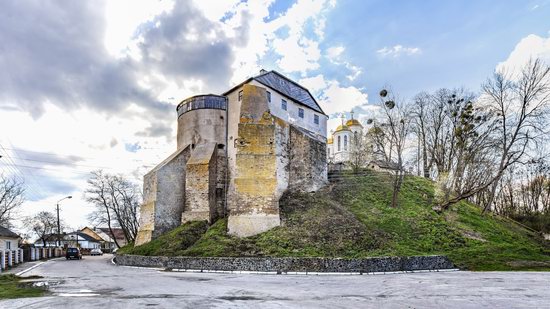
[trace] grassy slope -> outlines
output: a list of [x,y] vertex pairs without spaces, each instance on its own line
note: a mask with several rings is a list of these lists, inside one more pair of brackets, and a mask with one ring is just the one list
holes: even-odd
[[20,282],[24,278],[18,277],[12,274],[7,275],[0,275],[0,299],[20,298],[25,297],[36,297],[41,296],[46,292],[42,289],[37,287],[32,287],[28,285]]
[[195,222],[183,225],[146,245],[134,248],[123,248],[122,253],[153,255],[224,256],[309,256],[354,257],[445,254],[459,267],[475,270],[496,270],[527,269],[550,270],[550,249],[545,247],[529,236],[528,231],[506,221],[490,216],[482,216],[479,208],[463,202],[443,214],[432,211],[433,187],[431,182],[417,177],[407,177],[400,195],[400,206],[395,209],[389,207],[391,188],[387,175],[373,173],[359,178],[347,178],[317,193],[295,193],[283,197],[281,204],[283,225],[264,233],[251,237],[239,239],[226,234],[227,220],[219,220],[201,236],[206,227],[205,223]]

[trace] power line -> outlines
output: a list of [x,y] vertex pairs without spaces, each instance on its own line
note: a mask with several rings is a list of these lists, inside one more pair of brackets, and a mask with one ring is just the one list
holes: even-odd
[[12,159],[2,145],[0,145],[2,149],[6,156],[7,161],[8,161],[6,166],[14,173],[20,177],[20,181],[26,183],[26,190],[27,188],[29,193],[33,196],[35,200],[38,200],[41,195],[37,193],[36,189],[32,186],[26,182],[26,177],[25,177],[23,172],[18,168]]

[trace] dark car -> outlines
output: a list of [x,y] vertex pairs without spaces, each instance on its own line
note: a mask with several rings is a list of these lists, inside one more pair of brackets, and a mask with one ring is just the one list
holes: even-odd
[[79,249],[77,248],[67,248],[66,255],[66,259],[74,259],[72,258],[78,259],[82,259],[82,255]]

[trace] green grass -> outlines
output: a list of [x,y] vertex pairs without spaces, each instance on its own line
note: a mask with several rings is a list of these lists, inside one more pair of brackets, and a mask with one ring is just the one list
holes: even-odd
[[406,176],[399,198],[399,208],[391,208],[391,178],[387,175],[373,172],[361,177],[350,176],[316,193],[293,193],[285,195],[280,201],[282,225],[264,233],[246,238],[233,237],[227,234],[227,219],[219,220],[208,228],[205,222],[193,222],[185,224],[143,246],[121,248],[119,253],[148,255],[189,256],[275,256],[356,258],[378,256],[403,256],[440,254],[447,255],[460,268],[474,270],[550,270],[550,248],[534,235],[517,225],[490,215],[482,215],[479,208],[464,201],[441,214],[433,211],[434,189],[431,181],[418,177]]
[[38,287],[34,287],[29,284],[21,281],[27,279],[34,279],[37,277],[29,278],[19,277],[12,274],[6,275],[0,275],[0,299],[8,299],[28,297],[36,297],[41,296],[45,293],[44,289]]
[[140,246],[134,247],[132,243],[120,248],[117,253],[119,254],[152,255],[162,255],[173,256],[184,255],[185,250],[194,244],[208,229],[208,225],[206,221],[195,221],[186,223],[160,236],[155,240]]

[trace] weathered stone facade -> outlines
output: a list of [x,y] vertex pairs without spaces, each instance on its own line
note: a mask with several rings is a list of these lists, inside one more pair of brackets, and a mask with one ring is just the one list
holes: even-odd
[[[181,102],[177,107],[178,116],[177,151],[144,177],[145,198],[141,213],[141,225],[135,245],[145,243],[182,223],[197,220],[206,220],[211,223],[222,217],[228,217],[228,233],[244,237],[264,232],[280,224],[279,200],[286,189],[314,191],[327,184],[326,143],[326,133],[318,134],[326,129],[326,117],[313,98],[303,98],[310,93],[302,87],[276,73],[270,72],[261,75],[259,81],[250,79],[221,96],[213,95],[195,96]],[[287,107],[288,102],[295,104],[301,118],[305,119],[307,114],[314,125],[297,121],[290,122],[281,118],[281,111],[277,111],[278,117],[273,114],[274,105],[273,98],[276,91],[283,94],[298,93],[295,98],[282,99]],[[320,126],[318,130],[310,131],[315,125]],[[270,86],[261,86],[261,80]],[[287,88],[278,89],[279,83]]]

